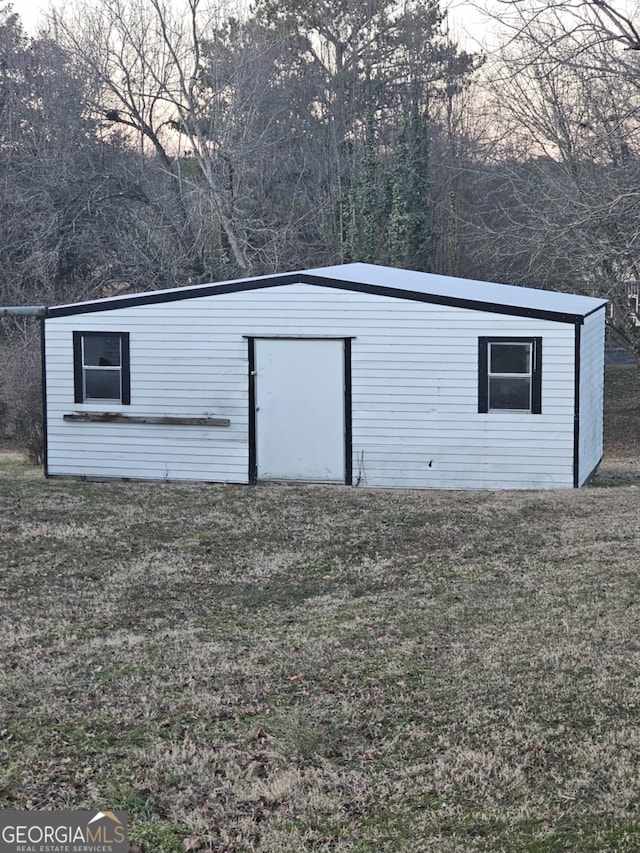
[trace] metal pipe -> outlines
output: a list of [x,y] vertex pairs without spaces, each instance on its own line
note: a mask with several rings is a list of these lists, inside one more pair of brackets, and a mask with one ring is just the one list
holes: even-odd
[[16,316],[20,317],[35,316],[43,316],[46,312],[46,306],[21,306],[1,307],[0,305],[0,317],[5,317]]

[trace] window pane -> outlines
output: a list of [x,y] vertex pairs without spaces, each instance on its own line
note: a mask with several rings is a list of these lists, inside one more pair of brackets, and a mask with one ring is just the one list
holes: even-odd
[[120,336],[98,335],[86,335],[83,337],[84,365],[101,366],[109,366],[120,367]]
[[93,370],[88,367],[85,371],[85,399],[105,399],[114,400],[119,402],[121,398],[120,383],[120,370]]
[[526,374],[530,373],[530,353],[531,345],[527,343],[492,343],[490,349],[490,373],[522,373]]
[[531,406],[530,399],[530,385],[531,381],[529,377],[489,377],[489,410],[499,409],[506,410],[522,410],[529,411]]

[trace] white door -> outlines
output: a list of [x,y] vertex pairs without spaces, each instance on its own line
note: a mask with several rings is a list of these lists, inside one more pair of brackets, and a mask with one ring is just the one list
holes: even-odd
[[255,339],[256,458],[258,479],[278,479],[320,482],[345,482],[345,403],[344,380],[344,340],[319,340]]

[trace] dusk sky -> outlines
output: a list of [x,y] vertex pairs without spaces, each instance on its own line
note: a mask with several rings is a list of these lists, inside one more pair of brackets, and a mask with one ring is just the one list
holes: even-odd
[[[486,45],[491,42],[491,32],[494,26],[478,8],[476,4],[460,0],[453,0],[444,4],[449,10],[449,17],[453,34],[460,44],[469,49],[477,49],[479,45]],[[49,0],[13,0],[13,6],[20,16],[24,27],[30,34],[34,34],[42,11],[47,9],[50,4]]]

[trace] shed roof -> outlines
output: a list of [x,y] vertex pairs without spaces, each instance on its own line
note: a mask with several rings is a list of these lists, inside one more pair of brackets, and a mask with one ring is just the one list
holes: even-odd
[[287,273],[118,296],[48,308],[47,315],[51,317],[106,311],[132,306],[164,302],[300,283],[364,292],[416,301],[435,303],[495,313],[534,317],[581,324],[585,317],[605,306],[607,300],[553,291],[465,279],[362,263],[352,263]]

